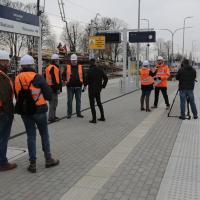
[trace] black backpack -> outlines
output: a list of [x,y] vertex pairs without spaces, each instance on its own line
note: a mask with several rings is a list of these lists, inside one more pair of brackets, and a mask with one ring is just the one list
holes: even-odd
[[30,83],[27,89],[24,89],[20,79],[19,80],[19,81],[21,85],[21,90],[19,91],[15,107],[15,113],[19,114],[20,115],[32,115],[36,113],[36,102],[38,101],[40,94],[39,95],[37,100],[34,100],[31,92],[30,87],[36,76],[35,76],[31,82]]

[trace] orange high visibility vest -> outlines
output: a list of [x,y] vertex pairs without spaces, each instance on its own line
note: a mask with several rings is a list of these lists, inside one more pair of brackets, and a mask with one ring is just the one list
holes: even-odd
[[[18,74],[15,80],[15,90],[17,95],[17,97],[19,92],[22,88],[21,87],[20,80],[24,89],[28,89],[28,85],[29,86],[31,81],[33,80],[36,75],[36,73],[34,72],[20,72],[22,73]],[[32,85],[34,84],[31,84],[30,89],[31,90],[33,99],[36,101],[36,105],[39,106],[46,104],[46,100],[44,98],[40,88],[37,88]]]
[[54,68],[54,72],[56,80],[56,83],[59,84],[60,84],[60,77],[59,79],[60,75],[60,72],[58,68],[59,67],[57,67],[54,65],[49,65],[46,69],[45,71],[46,75],[46,80],[48,85],[51,86],[53,85],[52,78],[50,72],[52,68]]
[[159,84],[155,84],[155,87],[167,87],[167,80],[170,76],[170,71],[167,65],[164,64],[160,66],[156,66],[158,67],[156,74],[156,76],[160,77],[161,78],[161,82]]
[[[12,91],[12,99],[14,95],[14,89],[12,81],[4,72],[0,70],[0,74],[1,74],[9,80]],[[4,102],[0,101],[0,108],[3,107],[3,103]]]
[[140,69],[140,75],[141,85],[151,85],[155,82],[154,81],[153,77],[149,75],[150,71],[150,69],[143,67]]
[[[71,69],[72,66],[71,65],[67,65],[66,75],[67,77],[67,82],[71,81],[70,80],[71,74],[72,74]],[[78,65],[78,71],[80,82],[83,83],[83,70],[82,65]]]

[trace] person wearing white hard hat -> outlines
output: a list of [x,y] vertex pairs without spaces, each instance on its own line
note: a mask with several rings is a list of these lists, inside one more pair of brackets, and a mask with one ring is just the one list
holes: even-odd
[[[149,62],[150,61],[146,60],[142,62],[144,63],[143,64],[140,70],[140,76],[141,86],[142,94],[140,99],[141,107],[141,111],[145,111],[146,109],[146,112],[150,112],[151,111],[149,105],[151,91],[153,90],[154,78],[153,80],[154,73],[150,70],[149,66]],[[144,108],[144,107],[144,102],[145,100],[146,108]]]
[[78,58],[76,54],[72,54],[70,58],[71,64],[68,64],[64,73],[65,81],[67,88],[68,99],[67,106],[67,118],[70,119],[72,115],[72,110],[73,98],[75,94],[76,102],[76,111],[77,117],[81,118],[85,117],[81,114],[81,99],[82,87],[85,81],[84,75],[83,68],[81,64],[78,64]]
[[169,68],[164,62],[164,58],[162,56],[158,56],[157,61],[156,69],[154,79],[155,93],[154,106],[153,104],[152,108],[157,108],[158,104],[159,97],[159,93],[161,90],[164,99],[165,101],[166,106],[166,110],[168,110],[170,107],[167,91],[168,83],[168,79],[170,76],[170,72]]
[[18,166],[14,163],[9,163],[7,157],[6,158],[8,142],[10,136],[14,113],[13,97],[14,95],[13,84],[11,80],[7,75],[8,69],[10,65],[9,60],[9,55],[6,51],[0,50],[0,171],[4,171],[11,170],[17,167]]
[[55,166],[59,164],[59,160],[53,159],[51,154],[50,147],[48,128],[47,121],[47,115],[48,107],[46,101],[51,100],[52,93],[43,76],[36,73],[35,69],[35,65],[33,57],[29,55],[24,55],[20,60],[20,64],[22,69],[15,79],[16,106],[16,113],[20,114],[25,126],[27,135],[27,139],[29,155],[29,159],[30,163],[27,169],[29,172],[34,173],[36,172],[36,126],[38,128],[42,143],[42,149],[43,149],[46,162],[45,166],[47,168]]
[[53,122],[59,119],[56,115],[56,110],[58,103],[58,93],[59,95],[61,91],[62,93],[62,83],[60,74],[59,63],[59,55],[57,54],[53,54],[51,58],[51,63],[47,67],[45,70],[46,79],[47,83],[51,89],[52,91],[52,98],[49,102],[49,115],[48,120],[51,122]]

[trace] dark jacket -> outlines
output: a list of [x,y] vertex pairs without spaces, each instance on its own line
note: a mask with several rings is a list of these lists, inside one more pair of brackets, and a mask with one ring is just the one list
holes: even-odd
[[[76,66],[72,66],[71,69],[71,75],[69,83],[68,82],[67,87],[82,87],[83,84],[85,85],[85,73],[83,68],[83,83],[80,81],[79,75],[78,72],[78,65]],[[62,75],[64,81],[66,81],[66,71],[65,69]]]
[[102,88],[105,88],[107,84],[108,80],[108,78],[104,71],[96,66],[94,65],[93,67],[92,65],[88,71],[86,78],[86,85],[88,85],[88,88],[89,92],[100,92]]
[[189,66],[184,66],[180,68],[178,72],[177,71],[176,79],[179,80],[179,90],[193,90],[194,88],[196,76],[196,71],[193,67],[188,65]]
[[[61,75],[59,76],[60,82],[60,84],[57,84],[55,75],[54,71],[54,67],[52,67],[50,71],[51,76],[53,85],[51,86],[50,86],[54,94],[55,93],[62,92],[62,84]],[[57,64],[53,63],[51,64],[55,65],[59,70],[59,66]]]
[[[40,88],[42,93],[45,100],[50,101],[52,97],[52,92],[46,81],[43,76],[42,76],[38,74],[37,74],[33,82],[34,87],[39,88]],[[47,104],[43,104],[45,105],[37,106],[37,111],[35,112],[39,113],[43,113],[48,111],[48,107]],[[34,69],[30,68],[24,68],[20,71],[23,72],[37,72]]]
[[3,106],[4,107],[0,108],[0,112],[4,112],[9,114],[13,114],[14,113],[13,96],[13,91],[11,87],[9,79],[5,76],[0,73],[0,99],[3,103]]

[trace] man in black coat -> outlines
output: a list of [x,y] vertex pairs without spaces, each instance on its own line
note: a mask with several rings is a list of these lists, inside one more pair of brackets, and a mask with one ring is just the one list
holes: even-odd
[[195,120],[198,118],[198,115],[195,102],[193,90],[194,90],[195,81],[196,77],[196,71],[193,67],[189,65],[189,61],[190,60],[186,59],[182,61],[182,66],[179,70],[177,74],[176,79],[179,80],[179,88],[180,100],[180,104],[181,114],[180,119],[185,119],[185,104],[187,99],[189,103]]
[[108,80],[108,78],[104,71],[96,66],[95,61],[95,59],[91,59],[90,62],[90,68],[88,71],[86,79],[86,83],[88,86],[88,91],[90,104],[92,115],[92,120],[88,122],[92,123],[96,123],[96,117],[95,102],[95,98],[99,108],[101,116],[98,120],[101,121],[105,121],[104,110],[101,101],[101,95],[100,95],[102,88],[105,88],[107,84]]

